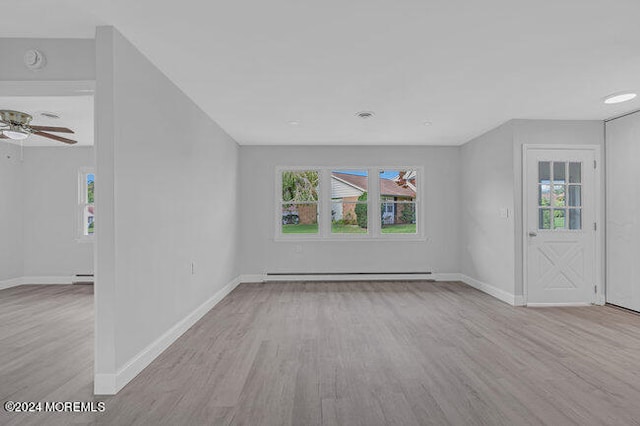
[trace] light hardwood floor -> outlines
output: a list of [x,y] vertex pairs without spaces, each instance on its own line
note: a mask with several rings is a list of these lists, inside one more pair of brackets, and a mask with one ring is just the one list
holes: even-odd
[[[98,415],[56,415],[6,416],[1,419],[17,424],[41,424],[284,425],[477,425],[627,425],[640,424],[640,316],[611,307],[556,308],[513,308],[461,283],[406,282],[331,282],[242,284],[176,342],[116,396],[94,398],[106,402],[106,412]],[[93,346],[90,296],[83,287],[44,286],[0,291],[1,397],[5,400],[95,400],[91,395],[91,350]]]

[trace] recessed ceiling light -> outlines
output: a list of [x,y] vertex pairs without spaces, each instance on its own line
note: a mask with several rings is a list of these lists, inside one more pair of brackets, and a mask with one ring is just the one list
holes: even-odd
[[375,115],[376,114],[372,111],[360,111],[355,114],[358,118],[365,119],[370,119],[374,117]]
[[431,126],[432,124],[432,122],[428,121],[424,121],[423,124],[425,126]]
[[621,93],[616,93],[608,96],[604,99],[604,103],[607,104],[615,104],[625,102],[633,99],[636,98],[637,94],[632,92],[619,92]]
[[292,126],[296,126],[300,124],[300,122],[295,120],[291,121],[288,121],[288,124]]

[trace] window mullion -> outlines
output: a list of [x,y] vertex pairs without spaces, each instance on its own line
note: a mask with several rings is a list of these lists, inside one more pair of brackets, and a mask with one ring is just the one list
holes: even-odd
[[319,224],[319,232],[322,238],[326,238],[330,235],[331,225],[331,178],[329,169],[324,168],[320,170],[321,175],[320,184],[321,185],[319,197],[319,209],[320,217],[318,222]]
[[369,234],[373,237],[379,237],[381,233],[380,227],[381,217],[381,211],[380,213],[381,206],[380,202],[379,173],[381,171],[376,168],[368,170],[369,179],[368,183],[369,187],[368,202],[368,208]]

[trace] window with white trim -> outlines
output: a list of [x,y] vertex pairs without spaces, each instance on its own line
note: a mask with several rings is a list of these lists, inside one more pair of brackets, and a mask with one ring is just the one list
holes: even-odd
[[80,170],[79,175],[79,194],[78,199],[79,203],[78,210],[78,233],[80,239],[93,239],[95,228],[95,174],[92,169],[85,168]]
[[310,168],[278,167],[276,171],[276,186],[278,195],[276,214],[276,240],[312,239],[415,239],[423,237],[421,222],[420,196],[422,169],[417,167],[392,167],[342,168],[314,167]]
[[280,182],[281,184],[279,208],[280,216],[280,230],[283,235],[290,234],[318,234],[319,229],[318,227],[319,187],[320,189],[319,178],[320,174],[318,170],[282,170],[280,173]]

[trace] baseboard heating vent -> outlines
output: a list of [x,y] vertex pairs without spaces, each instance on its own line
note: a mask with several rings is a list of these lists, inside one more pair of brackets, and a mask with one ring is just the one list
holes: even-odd
[[93,285],[94,283],[94,274],[76,274],[73,279],[72,284],[83,285]]
[[421,272],[417,271],[413,272],[298,272],[267,272],[264,276],[264,281],[275,281],[298,280],[303,281],[318,280],[316,281],[327,280],[345,281],[352,280],[395,280],[412,279],[427,280],[431,278],[432,272],[428,271]]
[[288,273],[268,272],[265,276],[324,276],[347,275],[429,275],[433,272],[332,272],[312,273],[308,272],[296,273]]

